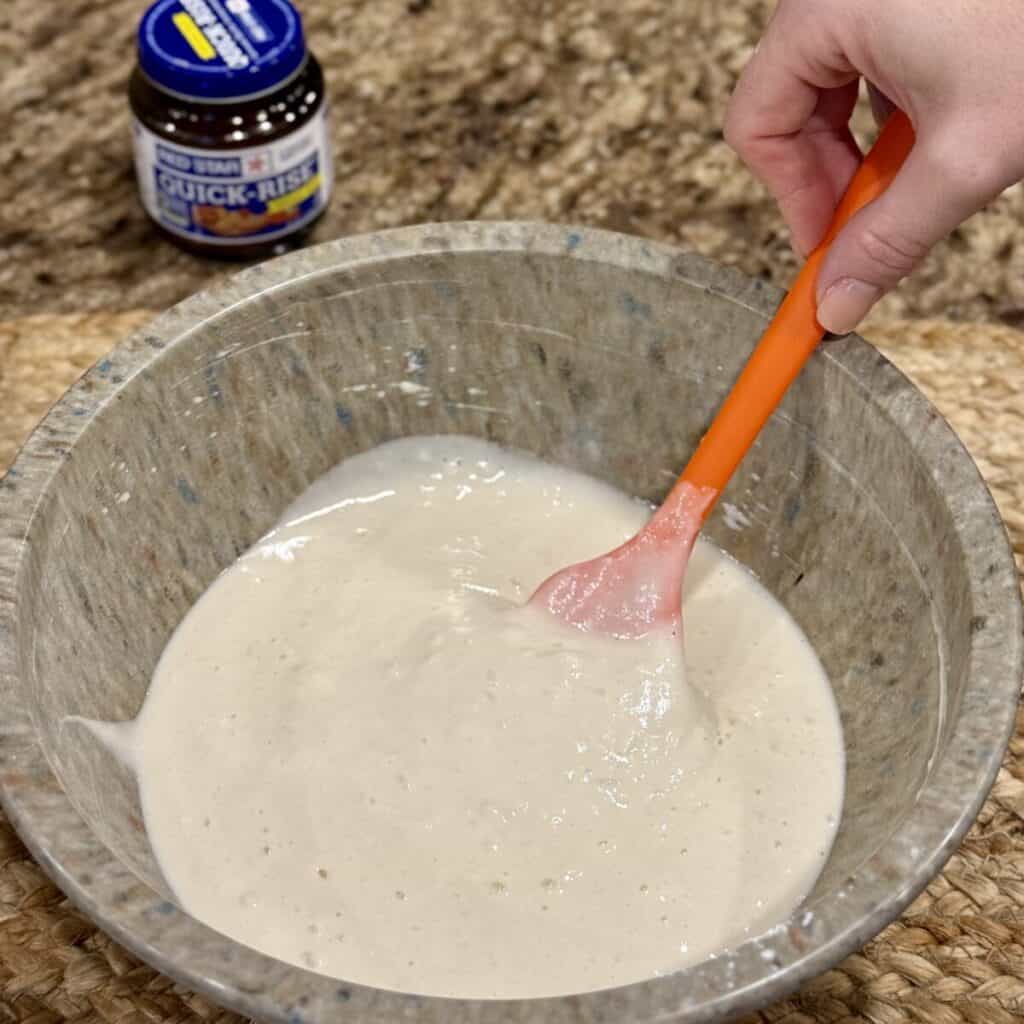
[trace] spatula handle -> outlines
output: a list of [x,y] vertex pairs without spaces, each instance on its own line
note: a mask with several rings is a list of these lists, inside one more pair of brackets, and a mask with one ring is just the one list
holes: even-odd
[[855,175],[838,207],[826,236],[808,258],[791,289],[752,354],[679,480],[697,487],[713,489],[717,497],[788,388],[825,334],[816,317],[816,280],[830,244],[847,222],[863,207],[879,196],[890,185],[914,145],[914,130],[906,115],[898,111],[891,116]]

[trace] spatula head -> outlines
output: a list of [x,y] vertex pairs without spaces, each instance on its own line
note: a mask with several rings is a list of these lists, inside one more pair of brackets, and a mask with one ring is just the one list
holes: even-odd
[[681,589],[689,556],[715,492],[698,489],[681,482],[640,533],[607,554],[566,567],[547,579],[535,592],[530,602],[578,629],[631,639],[636,639],[659,629],[681,629]]

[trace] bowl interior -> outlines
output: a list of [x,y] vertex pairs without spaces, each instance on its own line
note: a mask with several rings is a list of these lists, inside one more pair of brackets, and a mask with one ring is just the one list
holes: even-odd
[[[654,502],[665,495],[762,329],[770,302],[755,283],[719,276],[711,284],[705,264],[684,255],[632,261],[590,253],[571,232],[562,248],[454,248],[444,238],[358,260],[329,260],[315,272],[281,276],[261,292],[257,272],[248,272],[245,298],[225,294],[170,345],[159,329],[135,342],[135,355],[100,364],[61,408],[68,423],[82,406],[85,427],[39,497],[17,579],[17,669],[34,730],[61,788],[98,839],[146,884],[171,899],[148,846],[131,771],[67,716],[122,720],[136,714],[167,636],[215,576],[263,533],[294,496],[338,460],[400,435],[455,432],[485,437],[591,473]],[[827,668],[841,711],[848,766],[844,816],[830,861],[808,902],[820,908],[900,831],[959,720],[973,635],[984,628],[974,609],[955,503],[921,451],[920,430],[948,428],[913,395],[914,433],[902,421],[910,386],[862,343],[850,341],[812,359],[733,480],[707,531],[715,542],[750,567],[800,622]],[[93,392],[105,395],[97,411],[88,405]]]

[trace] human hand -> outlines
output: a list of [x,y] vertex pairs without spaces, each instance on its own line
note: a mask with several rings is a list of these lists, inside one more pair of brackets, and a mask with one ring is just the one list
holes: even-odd
[[1024,48],[1024,9],[1017,0],[805,0],[782,0],[734,93],[726,116],[725,139],[778,200],[798,252],[806,256],[821,240],[862,156],[848,126],[862,76],[870,82],[877,119],[898,105],[913,121],[917,142],[895,181],[880,198],[858,213],[833,241],[818,278],[818,322],[837,335],[853,330],[875,302],[917,266],[932,246],[1011,184],[1024,177],[1024,87],[1019,60]]

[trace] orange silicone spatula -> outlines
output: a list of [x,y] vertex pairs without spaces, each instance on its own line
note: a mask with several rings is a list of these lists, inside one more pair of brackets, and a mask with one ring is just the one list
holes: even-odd
[[829,246],[843,226],[863,207],[879,196],[892,182],[915,142],[911,121],[900,111],[891,116],[848,187],[825,237],[807,261],[673,489],[645,527],[626,543],[603,556],[567,567],[543,582],[530,601],[578,628],[629,638],[639,637],[658,627],[678,626],[681,615],[681,586],[692,547],[701,527],[738,464],[825,333],[816,318],[816,280]]

